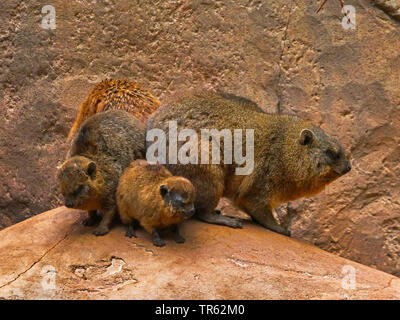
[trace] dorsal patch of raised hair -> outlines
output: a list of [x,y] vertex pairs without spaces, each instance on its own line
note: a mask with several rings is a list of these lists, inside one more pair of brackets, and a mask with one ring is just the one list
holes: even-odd
[[114,79],[105,79],[93,87],[88,96],[83,102],[80,107],[75,121],[69,133],[67,141],[71,141],[74,137],[79,128],[84,121],[93,115],[97,113],[109,110],[124,110],[135,116],[140,122],[145,123],[147,119],[154,111],[158,109],[160,105],[160,101],[147,90],[143,88],[133,81]]

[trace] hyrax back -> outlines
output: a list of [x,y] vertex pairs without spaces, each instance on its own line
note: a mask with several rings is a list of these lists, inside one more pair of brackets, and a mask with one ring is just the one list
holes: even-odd
[[102,111],[113,110],[125,110],[133,115],[142,122],[145,123],[147,119],[160,105],[159,100],[152,95],[149,91],[139,86],[136,82],[123,80],[107,79],[99,83],[94,87],[80,107],[75,121],[69,133],[67,141],[71,141],[82,123],[91,116]]
[[144,158],[145,126],[127,112],[119,110],[111,110],[94,115],[84,122],[72,143],[70,151],[71,157],[64,162],[59,171],[58,179],[61,192],[65,199],[65,203],[67,207],[91,211],[99,210],[104,218],[94,233],[100,235],[107,233],[116,211],[115,194],[120,176],[125,168],[135,159]]
[[[169,171],[159,164],[153,165],[144,160],[135,160],[124,172],[120,179],[117,191],[117,201],[119,214],[123,223],[132,225],[132,222],[138,221],[146,231],[153,235],[153,243],[158,246],[163,246],[164,243],[159,236],[158,230],[169,227],[173,228],[176,242],[183,242],[184,240],[179,234],[177,225],[194,214],[194,208],[195,190],[190,181],[182,177],[173,176]],[[132,236],[131,230],[128,230],[127,236]]]
[[[158,128],[166,132],[167,144],[172,143],[169,139],[169,121],[177,121],[178,131],[189,128],[196,131],[200,140],[200,130],[205,128],[218,130],[229,129],[232,134],[234,129],[247,129],[254,130],[254,170],[247,175],[234,175],[238,164],[224,164],[222,154],[220,164],[170,164],[165,166],[174,174],[186,177],[194,184],[197,194],[195,205],[198,217],[207,222],[232,225],[232,221],[226,217],[212,214],[221,196],[228,197],[238,206],[266,227],[280,233],[289,234],[288,228],[278,224],[273,217],[272,210],[282,203],[318,193],[328,184],[349,171],[351,167],[339,143],[321,129],[295,116],[268,114],[264,112],[252,102],[240,97],[209,93],[181,98],[176,102],[158,109],[148,120],[148,129]],[[246,133],[242,132],[242,150],[246,150]],[[224,143],[220,143],[220,152],[224,151]]]

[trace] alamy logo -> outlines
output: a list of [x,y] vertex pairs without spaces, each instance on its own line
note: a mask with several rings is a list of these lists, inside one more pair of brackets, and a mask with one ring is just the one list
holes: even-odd
[[[243,129],[235,129],[233,131],[229,129],[216,130],[218,129],[200,129],[200,138],[194,129],[183,129],[178,132],[177,121],[169,121],[168,140],[167,144],[167,134],[163,130],[155,128],[148,131],[146,137],[146,141],[153,143],[147,148],[146,159],[149,163],[172,164],[221,164],[221,142],[223,139],[223,164],[236,164],[235,175],[248,175],[252,173],[254,168],[254,129],[245,129],[245,143],[243,143]],[[211,163],[210,160],[210,140],[211,142]],[[243,156],[243,146],[245,146],[245,153]],[[182,143],[178,151],[179,142]]]
[[341,283],[342,284],[342,288],[346,290],[355,290],[356,288],[356,270],[353,266],[349,265],[345,265],[342,269],[342,273],[344,276]]
[[350,5],[344,5],[342,9],[342,14],[344,15],[342,19],[342,27],[347,30],[350,29],[355,29],[356,27],[356,11],[354,6]]
[[41,25],[43,29],[48,29],[46,30],[52,29],[50,30],[56,29],[56,11],[53,5],[45,5],[42,9],[42,14],[47,14],[42,18],[42,22]]
[[56,288],[56,276],[57,272],[54,266],[50,265],[47,265],[42,268],[40,273],[43,277],[41,283],[43,289],[47,291],[48,290],[55,290]]

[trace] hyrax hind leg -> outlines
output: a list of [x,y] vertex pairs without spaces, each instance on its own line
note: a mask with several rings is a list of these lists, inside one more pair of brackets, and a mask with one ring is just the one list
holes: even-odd
[[170,227],[170,229],[173,235],[173,239],[174,239],[176,243],[184,243],[185,241],[185,239],[181,236],[179,232],[179,228],[178,225],[175,224]]
[[232,227],[233,228],[241,228],[243,227],[241,219],[221,215],[220,212],[216,212],[215,208],[217,207],[219,201],[223,194],[224,188],[224,180],[223,169],[212,165],[211,169],[202,172],[194,176],[191,180],[196,189],[196,199],[195,203],[196,213],[196,217],[200,220],[204,222]]

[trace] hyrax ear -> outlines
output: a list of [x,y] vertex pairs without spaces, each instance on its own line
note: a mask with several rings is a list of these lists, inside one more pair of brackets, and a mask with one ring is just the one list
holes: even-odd
[[97,167],[95,163],[96,162],[91,161],[88,165],[86,171],[87,175],[91,177],[92,179],[94,178],[96,173]]
[[160,188],[160,193],[163,198],[167,195],[168,191],[168,187],[165,185],[161,185]]
[[303,129],[300,134],[300,135],[299,143],[302,145],[307,145],[311,144],[314,139],[314,134],[311,130],[307,129]]

